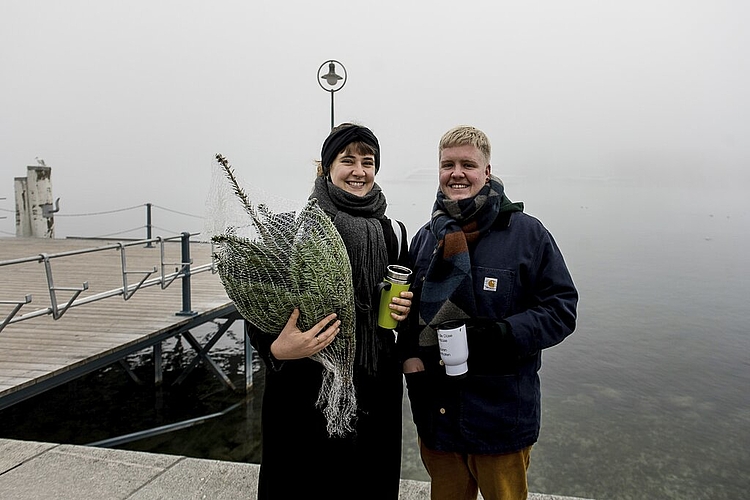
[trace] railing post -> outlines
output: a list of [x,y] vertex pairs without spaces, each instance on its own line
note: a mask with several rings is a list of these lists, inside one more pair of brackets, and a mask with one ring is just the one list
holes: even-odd
[[182,310],[175,314],[182,316],[192,316],[197,314],[196,312],[191,310],[191,283],[190,278],[191,274],[190,263],[191,265],[190,248],[190,232],[183,232],[181,239],[181,260],[183,265],[182,290]]
[[147,248],[151,248],[154,246],[150,240],[152,239],[152,210],[151,212],[152,204],[147,202],[146,206],[147,210],[146,217],[147,240],[149,240],[146,246]]

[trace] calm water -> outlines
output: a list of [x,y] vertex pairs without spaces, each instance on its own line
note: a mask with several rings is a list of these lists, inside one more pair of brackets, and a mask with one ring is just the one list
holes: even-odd
[[[750,210],[742,187],[719,189],[661,188],[609,180],[549,180],[530,182],[522,178],[505,180],[510,199],[526,201],[528,212],[539,217],[554,234],[563,251],[581,295],[578,330],[562,344],[545,352],[543,364],[543,424],[540,442],[534,447],[529,475],[531,491],[602,499],[745,499],[750,485],[750,331],[746,315],[750,286]],[[256,386],[247,399],[228,392],[205,370],[197,370],[182,388],[134,385],[118,365],[112,367],[0,412],[0,436],[83,444],[165,424],[219,412],[242,400],[241,407],[194,427],[120,446],[124,448],[255,463],[259,456],[259,410],[263,371],[256,372]],[[411,234],[429,211],[433,188],[424,180],[416,187],[383,186],[389,195],[391,215],[407,222]],[[242,378],[241,333],[238,324],[218,346],[214,356],[239,384]],[[417,454],[414,430],[405,400],[403,478],[427,479]],[[194,355],[188,345],[173,341],[164,346],[168,366],[186,365]],[[144,352],[129,359],[147,381],[151,376],[150,353]],[[419,202],[410,201],[417,189],[428,194]],[[167,382],[177,376],[168,371]],[[211,326],[198,333],[210,334]]]

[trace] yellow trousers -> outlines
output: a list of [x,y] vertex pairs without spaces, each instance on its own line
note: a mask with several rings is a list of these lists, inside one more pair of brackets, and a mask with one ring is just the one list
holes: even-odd
[[427,448],[420,439],[419,443],[421,458],[431,479],[431,500],[476,500],[479,490],[485,500],[526,500],[528,495],[527,471],[529,466],[531,446],[517,452],[505,454],[464,454],[438,451]]

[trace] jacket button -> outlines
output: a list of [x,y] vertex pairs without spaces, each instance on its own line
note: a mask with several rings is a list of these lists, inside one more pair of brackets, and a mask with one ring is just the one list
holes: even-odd
[[440,414],[444,415],[446,412],[445,408],[440,408],[439,410]]

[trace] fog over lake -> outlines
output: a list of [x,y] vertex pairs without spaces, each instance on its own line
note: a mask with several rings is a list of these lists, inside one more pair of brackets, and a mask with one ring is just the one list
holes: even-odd
[[[581,294],[578,331],[543,356],[543,434],[532,455],[530,491],[599,498],[740,499],[750,487],[750,400],[750,337],[747,325],[750,228],[750,58],[749,3],[738,0],[597,2],[590,0],[384,2],[193,2],[5,0],[0,5],[0,224],[0,236],[15,235],[13,182],[41,157],[52,170],[53,191],[61,207],[55,218],[56,236],[145,237],[146,203],[152,203],[155,236],[201,231],[214,153],[224,153],[244,180],[277,196],[304,201],[310,192],[321,144],[330,129],[331,95],[319,86],[317,69],[331,58],[345,65],[348,83],[334,95],[335,122],[354,121],[370,127],[381,141],[381,166],[377,179],[389,201],[388,214],[407,223],[410,236],[428,219],[437,184],[437,143],[443,132],[457,124],[472,124],[486,131],[493,145],[492,172],[504,180],[509,199],[521,202],[553,232]],[[412,459],[407,471],[419,477],[421,465]]]

